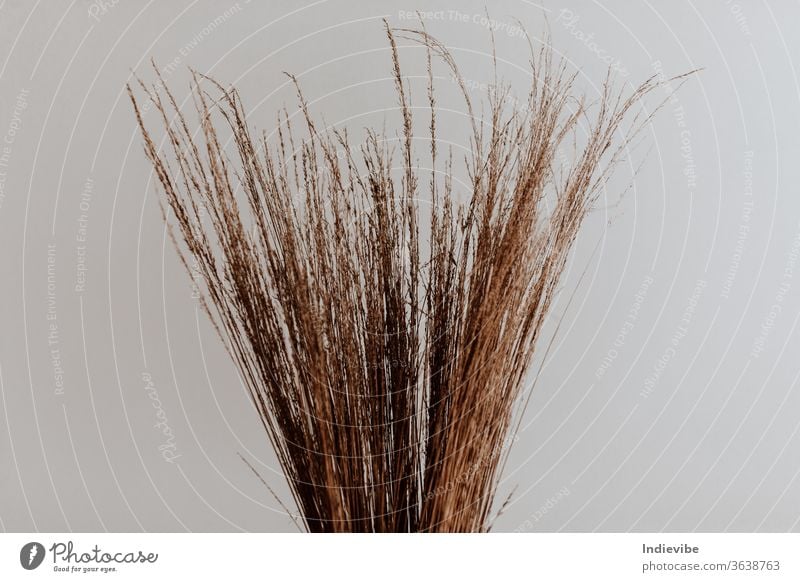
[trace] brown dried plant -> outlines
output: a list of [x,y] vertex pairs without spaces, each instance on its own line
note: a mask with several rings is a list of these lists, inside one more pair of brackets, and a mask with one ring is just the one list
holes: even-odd
[[[319,130],[298,87],[302,136],[285,110],[279,116],[275,140],[253,138],[238,92],[193,72],[192,95],[200,126],[197,137],[160,75],[158,85],[139,84],[160,116],[167,144],[162,150],[146,127],[134,92],[128,87],[149,158],[163,190],[165,219],[185,267],[202,282],[202,304],[239,370],[278,457],[306,530],[317,532],[487,532],[501,468],[518,423],[526,377],[569,252],[583,220],[631,140],[650,119],[635,105],[659,83],[652,78],[625,96],[608,79],[594,103],[574,93],[574,78],[563,61],[556,61],[548,43],[530,52],[532,81],[526,102],[514,101],[507,87],[493,86],[487,94],[488,114],[480,117],[449,51],[424,31],[393,31],[386,27],[402,124],[399,134],[399,173],[385,132],[368,131],[361,147],[353,148],[345,130]],[[443,157],[438,148],[433,60],[440,59],[458,82],[469,118],[468,193],[454,187],[452,154]],[[401,72],[396,37],[420,41],[427,50],[427,121],[425,154],[430,180],[421,178],[409,90]],[[226,152],[220,132],[229,132],[236,151]],[[557,155],[561,147],[573,152],[568,163]]]

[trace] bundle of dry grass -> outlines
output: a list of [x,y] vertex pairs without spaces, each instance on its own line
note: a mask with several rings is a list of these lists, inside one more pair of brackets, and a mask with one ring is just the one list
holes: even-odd
[[[239,369],[282,465],[306,530],[318,532],[486,532],[508,437],[513,433],[525,377],[569,252],[584,217],[623,150],[648,118],[632,109],[656,84],[653,78],[624,98],[607,83],[595,104],[574,96],[573,79],[547,46],[531,52],[532,86],[523,107],[499,87],[489,90],[489,114],[480,120],[448,50],[423,31],[401,31],[427,47],[429,116],[425,152],[433,178],[420,180],[408,88],[401,73],[395,35],[387,26],[401,117],[399,174],[386,135],[370,131],[357,149],[343,130],[319,131],[300,92],[302,137],[284,111],[279,117],[275,143],[252,137],[238,93],[195,73],[193,95],[201,131],[193,138],[189,122],[164,84],[141,87],[160,114],[169,145],[161,151],[143,122],[137,99],[130,92],[145,145],[168,204],[165,215],[186,268],[200,274],[204,290],[202,302]],[[432,60],[442,59],[459,81],[471,122],[468,202],[455,203],[452,155],[443,156],[437,148],[436,104]],[[236,153],[225,153],[218,130],[231,131]],[[559,147],[573,148],[573,159],[565,166],[556,155]],[[424,220],[420,200],[432,209]],[[626,121],[626,134],[614,136]]]

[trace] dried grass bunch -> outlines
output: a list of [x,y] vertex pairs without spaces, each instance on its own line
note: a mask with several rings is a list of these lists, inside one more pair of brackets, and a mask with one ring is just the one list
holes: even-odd
[[[298,88],[301,131],[286,110],[280,113],[274,140],[253,137],[238,92],[195,72],[192,93],[199,124],[197,137],[160,75],[158,85],[139,84],[160,116],[167,143],[162,150],[144,123],[138,101],[129,87],[147,154],[163,189],[165,217],[185,267],[202,281],[202,304],[238,367],[285,473],[304,528],[316,532],[487,532],[501,469],[523,405],[525,380],[569,252],[583,220],[630,141],[649,119],[634,106],[658,84],[652,78],[625,97],[608,80],[594,103],[574,94],[575,75],[545,46],[531,50],[532,83],[525,103],[513,99],[508,88],[493,86],[485,96],[489,113],[480,117],[449,51],[423,30],[392,30],[386,26],[402,123],[395,153],[386,134],[369,130],[359,147],[353,147],[345,130],[320,130]],[[469,118],[468,193],[454,188],[452,154],[443,155],[438,149],[434,61],[442,61],[457,79]],[[409,89],[401,72],[396,37],[420,42],[427,50],[427,138],[416,141]],[[229,132],[236,150],[226,151],[220,135]],[[565,147],[571,154],[567,163],[557,153]],[[429,167],[421,179],[420,155]]]

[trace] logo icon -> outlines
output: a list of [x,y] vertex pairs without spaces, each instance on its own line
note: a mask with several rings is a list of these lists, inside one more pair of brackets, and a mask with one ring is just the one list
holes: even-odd
[[43,562],[45,555],[45,549],[43,545],[37,542],[29,542],[23,546],[20,552],[20,562],[23,568],[27,570],[32,570],[38,567]]

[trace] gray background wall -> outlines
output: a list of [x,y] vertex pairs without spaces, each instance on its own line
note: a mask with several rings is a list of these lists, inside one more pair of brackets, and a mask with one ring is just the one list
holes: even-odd
[[[381,16],[400,26],[412,10],[434,11],[426,26],[450,47],[471,83],[491,83],[488,32],[482,2],[254,2],[56,2],[0,0],[0,141],[0,280],[0,528],[7,530],[292,531],[292,521],[236,455],[247,457],[283,499],[289,498],[276,462],[228,358],[201,313],[165,234],[158,208],[155,187],[123,88],[133,70],[152,78],[146,62],[155,57],[176,93],[186,97],[188,65],[239,86],[255,126],[270,129],[278,106],[296,104],[281,70],[297,73],[316,112],[354,132],[392,118],[394,104]],[[661,71],[668,75],[704,68],[666,105],[610,185],[578,242],[551,324],[564,319],[505,472],[499,498],[515,490],[508,510],[494,524],[497,531],[625,531],[630,530],[781,531],[800,530],[799,336],[800,148],[797,4],[716,0],[705,2],[532,2],[509,0],[491,3],[501,75],[523,95],[527,84],[526,44],[514,28],[516,17],[538,38],[548,19],[555,47],[568,59],[580,89],[595,95],[610,62],[633,85]],[[463,144],[455,111],[442,119],[457,147]],[[420,71],[419,49],[401,50],[409,75]],[[631,192],[620,198],[636,164],[644,161]],[[452,98],[452,83],[442,78],[444,100]]]

